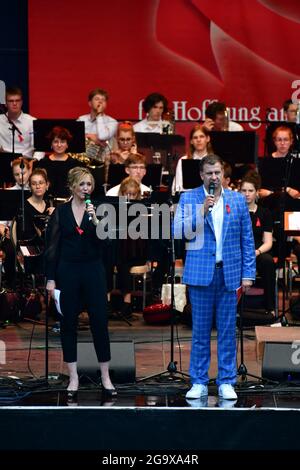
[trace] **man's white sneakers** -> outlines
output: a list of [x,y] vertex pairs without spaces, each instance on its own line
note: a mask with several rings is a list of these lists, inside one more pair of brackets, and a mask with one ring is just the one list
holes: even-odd
[[194,384],[190,390],[186,393],[186,398],[189,399],[198,399],[200,398],[208,395],[208,389],[207,385],[201,384]]
[[221,384],[218,389],[218,391],[219,397],[220,397],[226,400],[235,400],[237,399],[237,395],[232,385],[230,384]]
[[[201,384],[193,384],[192,388],[186,393],[186,398],[189,399],[198,399],[202,397],[204,397],[208,395],[208,389],[207,385]],[[222,384],[218,387],[218,391],[219,397],[225,400],[237,400],[237,395],[232,385],[230,384]]]

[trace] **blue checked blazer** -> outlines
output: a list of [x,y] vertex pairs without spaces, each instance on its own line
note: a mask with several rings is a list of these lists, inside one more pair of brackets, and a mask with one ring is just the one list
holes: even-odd
[[[174,219],[174,238],[182,238],[185,229],[185,234],[197,229],[198,233],[187,245],[186,259],[184,270],[183,282],[189,285],[200,286],[208,286],[212,282],[216,260],[216,242],[211,212],[204,217],[199,215],[200,206],[204,204],[205,196],[203,186],[186,192],[181,195]],[[223,247],[222,252],[224,279],[227,290],[234,290],[241,286],[241,279],[255,279],[256,270],[255,249],[251,221],[245,197],[239,193],[225,189],[223,195],[224,204],[222,237]]]

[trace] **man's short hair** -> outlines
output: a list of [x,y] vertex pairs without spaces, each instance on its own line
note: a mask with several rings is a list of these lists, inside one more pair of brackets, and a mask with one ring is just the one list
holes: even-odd
[[104,96],[107,101],[109,97],[109,96],[107,92],[104,90],[100,88],[96,88],[92,90],[91,90],[88,95],[88,101],[91,101],[94,97],[95,96],[99,94],[100,95]]
[[9,96],[15,95],[19,95],[19,96],[23,97],[22,89],[16,86],[6,87],[6,97]]
[[206,118],[211,118],[209,119],[215,120],[216,116],[220,113],[224,114],[226,110],[226,104],[223,102],[216,101],[211,103],[207,106],[205,113]]
[[228,162],[224,162],[223,171],[224,169],[224,178],[231,178],[232,176],[232,167]]
[[146,158],[143,154],[135,153],[137,154],[130,153],[128,157],[125,161],[124,165],[128,168],[130,165],[135,164],[144,164],[146,169]]
[[213,165],[219,162],[223,170],[224,166],[224,162],[221,158],[221,157],[215,154],[210,154],[201,159],[200,162],[200,172],[203,172],[204,165]]
[[288,99],[284,101],[283,106],[284,111],[287,112],[290,105],[293,104],[294,104],[292,100],[290,99]]

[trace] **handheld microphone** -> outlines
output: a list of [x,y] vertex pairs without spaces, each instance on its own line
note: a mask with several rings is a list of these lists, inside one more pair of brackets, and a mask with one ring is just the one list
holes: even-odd
[[[92,203],[91,199],[89,194],[85,193],[85,195],[84,195],[86,207],[90,204]],[[89,217],[89,221],[92,221],[92,217],[89,213],[88,215]]]
[[[210,195],[214,195],[215,187],[215,186],[214,182],[210,182],[209,185],[208,190],[208,194]],[[211,205],[210,207],[209,205],[208,211],[211,212],[213,208],[213,205]]]

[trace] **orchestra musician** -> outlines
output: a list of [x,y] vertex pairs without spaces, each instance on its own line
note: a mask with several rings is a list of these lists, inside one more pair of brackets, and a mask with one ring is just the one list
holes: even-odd
[[275,263],[271,253],[273,242],[272,234],[273,226],[272,216],[268,208],[258,206],[257,202],[260,183],[260,176],[255,172],[250,172],[242,179],[240,192],[245,196],[251,219],[255,246],[256,266],[256,270],[261,277],[264,290],[264,307],[266,312],[275,316],[275,293],[276,271]]
[[163,133],[163,120],[162,118],[164,113],[167,113],[168,109],[168,102],[166,98],[162,94],[158,93],[151,93],[144,99],[143,104],[143,109],[146,114],[145,118],[134,125],[135,132],[152,133]]
[[52,153],[48,156],[46,156],[36,164],[36,167],[45,169],[50,183],[49,191],[53,197],[65,198],[69,196],[69,190],[67,184],[67,179],[69,170],[78,166],[84,166],[84,164],[79,162],[71,157],[67,152],[72,136],[68,129],[60,126],[55,126],[46,137],[51,143]]
[[44,156],[44,152],[34,152],[33,141],[33,122],[36,118],[22,111],[23,101],[23,95],[22,90],[18,87],[6,87],[6,103],[7,113],[0,115],[0,151],[19,153],[28,158],[34,158],[38,160]]
[[[117,268],[117,279],[118,287],[121,291],[123,298],[123,302],[121,308],[121,316],[127,319],[131,319],[132,313],[131,295],[132,287],[130,269],[133,266],[145,265],[147,258],[147,251],[146,240],[138,239],[131,239],[129,235],[126,239],[118,239],[115,247],[116,249],[116,260],[115,264]],[[121,182],[118,195],[127,197],[129,201],[141,200],[141,191],[140,184],[133,178],[129,176]],[[108,309],[112,310],[111,302]]]
[[[11,220],[4,221],[0,221],[0,228],[1,248],[4,253],[4,258],[3,262],[5,274],[5,281],[8,288],[14,289],[15,285],[16,276],[15,263],[15,249],[12,242],[10,235]],[[12,161],[12,170],[15,181],[15,185],[6,189],[11,190],[21,190],[23,184],[24,190],[29,190],[29,183],[28,183],[31,171],[31,164],[27,159],[23,158],[19,158]]]
[[173,195],[177,192],[181,192],[186,190],[183,186],[182,161],[186,159],[191,159],[200,160],[208,154],[212,152],[210,141],[210,137],[209,132],[206,127],[199,124],[196,124],[191,130],[189,138],[189,147],[187,155],[180,158],[177,163],[176,171],[172,186],[172,191]]
[[137,148],[134,129],[132,123],[128,121],[126,121],[118,124],[116,136],[116,144],[113,148],[113,150],[109,156],[109,163],[124,163],[130,154],[137,154]]
[[228,109],[224,102],[214,101],[207,106],[205,113],[205,120],[203,124],[209,131],[243,131],[243,127],[239,124],[235,122],[230,120],[228,114]]
[[107,91],[99,88],[95,88],[88,93],[88,104],[90,108],[90,112],[91,113],[79,116],[78,120],[85,122],[86,152],[89,156],[88,146],[94,147],[96,145],[98,148],[97,159],[104,162],[107,154],[111,151],[112,143],[112,139],[116,133],[118,124],[116,120],[110,116],[105,114],[105,111],[107,107],[108,97]]
[[[142,180],[146,173],[146,159],[144,155],[138,153],[134,154],[129,154],[129,155],[125,162],[125,171],[129,176],[137,181],[140,186],[142,196],[145,193],[151,193],[151,188],[143,184]],[[120,184],[113,187],[107,191],[106,196],[119,196]]]

